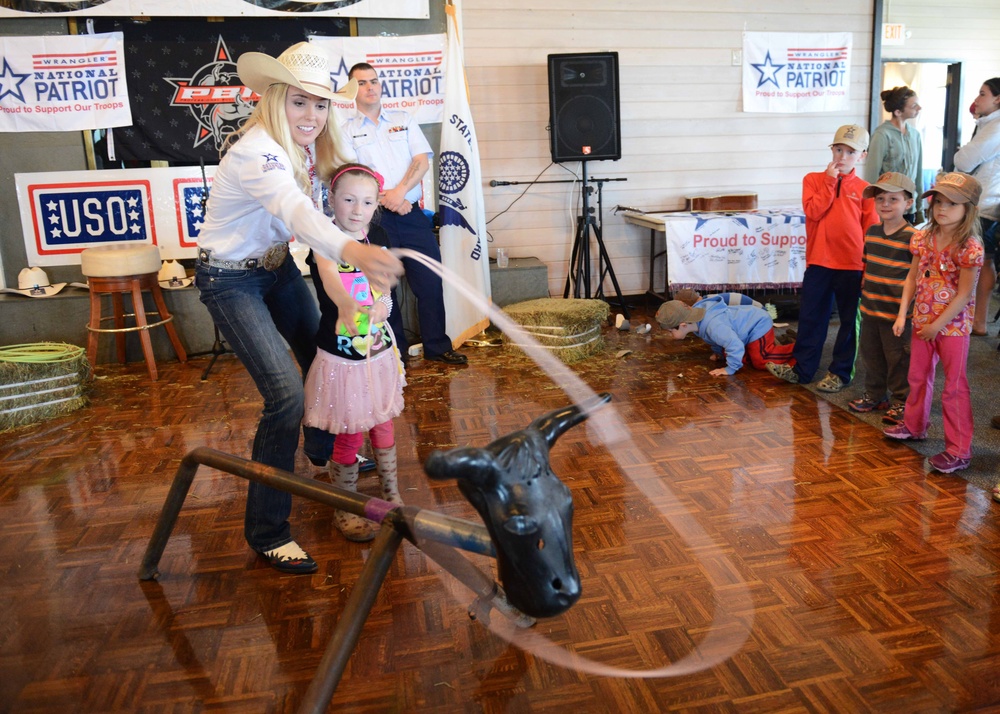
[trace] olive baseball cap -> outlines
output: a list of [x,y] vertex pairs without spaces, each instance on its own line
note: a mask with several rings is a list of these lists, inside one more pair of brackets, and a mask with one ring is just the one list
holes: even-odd
[[691,323],[700,321],[705,315],[705,308],[694,308],[678,300],[672,300],[664,303],[658,309],[655,317],[658,324],[664,329],[675,329],[682,323]]
[[922,194],[921,198],[926,198],[935,193],[939,193],[949,200],[955,203],[971,203],[977,206],[982,192],[982,187],[978,180],[971,175],[960,172],[950,172],[938,177],[934,186]]
[[904,191],[908,192],[911,198],[915,196],[915,184],[909,177],[904,174],[897,172],[886,172],[881,175],[876,183],[868,186],[863,190],[863,198],[872,198],[875,194],[877,189],[886,192],[900,192]]
[[859,151],[866,151],[869,144],[869,135],[868,131],[859,125],[852,124],[841,126],[837,131],[831,146],[838,144],[843,144]]

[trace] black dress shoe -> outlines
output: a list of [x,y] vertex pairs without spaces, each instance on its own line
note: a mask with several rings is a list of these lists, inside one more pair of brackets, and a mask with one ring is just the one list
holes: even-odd
[[467,357],[453,350],[450,350],[437,355],[425,355],[425,359],[453,365],[467,364]]

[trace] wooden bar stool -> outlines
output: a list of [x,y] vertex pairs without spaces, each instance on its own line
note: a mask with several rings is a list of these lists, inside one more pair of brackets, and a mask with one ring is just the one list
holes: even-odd
[[[146,244],[118,246],[105,246],[85,249],[81,254],[81,270],[88,279],[90,293],[90,316],[87,355],[91,365],[96,365],[98,338],[101,333],[115,334],[118,361],[123,364],[126,360],[125,333],[138,331],[151,380],[157,380],[158,374],[149,331],[152,327],[163,326],[180,361],[185,363],[187,356],[172,322],[173,318],[164,302],[157,276],[161,266],[158,246]],[[102,317],[102,302],[100,297],[110,293],[113,311],[109,317]],[[152,294],[157,311],[146,312],[143,300],[143,290]],[[124,314],[122,294],[131,294],[134,313]],[[113,320],[114,328],[101,328],[102,322]],[[150,324],[146,315],[156,315],[161,319]],[[134,317],[134,326],[125,326],[126,317]]]

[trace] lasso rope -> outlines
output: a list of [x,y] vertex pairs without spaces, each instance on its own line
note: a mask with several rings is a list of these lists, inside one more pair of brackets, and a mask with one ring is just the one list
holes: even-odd
[[90,368],[83,348],[65,343],[41,342],[0,347],[0,432],[19,426],[29,425],[77,409],[85,404],[83,381],[89,377]]
[[[701,577],[713,591],[713,602],[708,606],[713,620],[709,626],[697,625],[699,640],[691,643],[691,650],[675,661],[662,666],[636,669],[599,662],[575,651],[572,647],[561,647],[540,631],[519,628],[505,618],[489,618],[483,621],[494,634],[553,664],[596,675],[627,678],[654,678],[679,676],[705,670],[728,659],[740,650],[750,633],[755,611],[753,599],[748,585],[726,551],[701,526],[694,515],[671,490],[666,475],[633,438],[613,405],[584,407],[599,404],[595,392],[564,363],[539,344],[519,325],[494,305],[488,303],[462,278],[440,263],[410,249],[393,249],[393,253],[419,262],[439,275],[462,295],[486,313],[497,326],[514,340],[565,393],[588,414],[586,429],[592,440],[606,448],[622,470],[677,533],[701,565]],[[466,592],[456,579],[444,579],[455,600],[460,600]]]
[[8,346],[0,346],[0,362],[33,363],[55,363],[72,361],[79,358],[84,352],[83,347],[61,343],[43,342],[39,343],[30,343]]

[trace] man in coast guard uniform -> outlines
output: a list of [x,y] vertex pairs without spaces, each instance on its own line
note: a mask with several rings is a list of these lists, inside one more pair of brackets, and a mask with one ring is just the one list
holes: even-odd
[[[358,81],[359,89],[356,99],[357,113],[343,124],[342,134],[349,149],[354,151],[357,162],[368,166],[384,176],[386,187],[380,195],[381,212],[378,220],[387,233],[392,247],[412,249],[440,262],[441,254],[429,220],[418,205],[422,195],[421,180],[427,171],[433,153],[417,122],[405,111],[383,109],[381,101],[382,88],[376,71],[368,63],[358,63],[350,69],[349,77]],[[442,280],[427,267],[411,259],[404,259],[407,281],[417,300],[417,308],[424,358],[453,365],[466,364],[466,356],[453,350],[452,342],[446,333]],[[398,305],[389,320],[397,339],[398,346],[405,359],[407,344]]]

